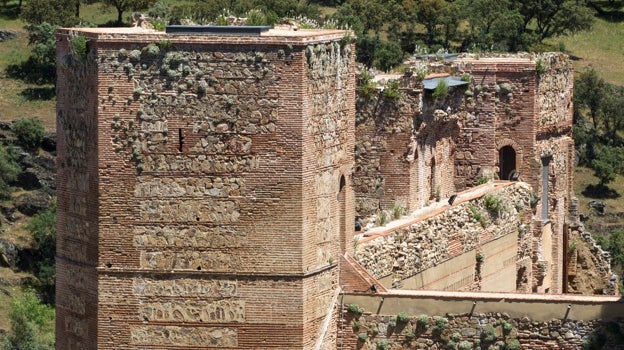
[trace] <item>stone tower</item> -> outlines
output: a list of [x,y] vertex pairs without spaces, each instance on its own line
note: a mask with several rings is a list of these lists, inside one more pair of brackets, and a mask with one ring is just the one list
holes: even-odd
[[63,29],[57,33],[58,92],[58,156],[57,349],[96,349],[195,348],[244,349],[261,348],[302,349],[335,348],[339,261],[342,254],[350,246],[354,217],[351,183],[354,142],[354,54],[346,31],[298,31],[243,27],[225,29],[215,33],[204,27],[197,33],[164,33],[133,28]]

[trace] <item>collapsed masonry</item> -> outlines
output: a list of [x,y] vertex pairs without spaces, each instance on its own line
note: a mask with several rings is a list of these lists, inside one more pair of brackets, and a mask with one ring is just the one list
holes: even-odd
[[[408,73],[394,91],[356,90],[353,46],[346,31],[269,30],[255,27],[223,32],[222,26],[217,33],[162,33],[139,28],[63,29],[58,32],[57,132],[58,140],[57,349],[231,348],[336,349],[339,292],[353,272],[365,286],[391,275],[389,285],[404,286],[427,269],[384,269],[365,263],[367,251],[383,258],[389,256],[362,243],[353,245],[355,216],[366,218],[398,205],[414,212],[469,188],[485,177],[518,177],[532,187],[515,183],[487,184],[509,198],[510,210],[492,215],[493,226],[479,228],[468,215],[470,201],[485,201],[479,196],[448,210],[475,229],[466,243],[435,247],[454,253],[446,256],[430,251],[436,258],[421,266],[435,268],[450,258],[486,252],[482,275],[497,261],[505,265],[504,272],[515,271],[510,281],[488,288],[488,279],[447,278],[449,289],[562,292],[563,258],[567,214],[572,193],[573,142],[570,137],[572,73],[566,59],[559,55],[476,58],[468,56],[449,64],[427,65],[452,87],[435,98],[419,74]],[[435,230],[443,230],[451,219],[437,216]],[[493,258],[492,251],[505,251],[502,261]],[[466,77],[458,84],[443,74]],[[370,270],[365,272],[352,256]],[[87,40],[85,52],[78,42]]]

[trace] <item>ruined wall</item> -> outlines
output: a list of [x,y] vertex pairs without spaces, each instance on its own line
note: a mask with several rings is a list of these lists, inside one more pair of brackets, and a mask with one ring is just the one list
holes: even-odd
[[369,88],[358,89],[356,108],[356,127],[355,164],[353,185],[356,196],[355,211],[359,217],[368,217],[384,210],[392,208],[395,204],[407,208],[413,208],[418,191],[413,180],[414,176],[412,150],[413,121],[420,114],[419,107],[422,91],[417,82],[406,80],[390,88],[397,94],[384,93],[381,89]]
[[[529,235],[527,212],[530,208],[529,188],[525,185],[518,184],[491,191],[486,195],[453,206],[432,216],[398,228],[380,237],[361,238],[356,246],[355,258],[364,268],[389,287],[409,289],[414,288],[453,290],[499,290],[516,291],[516,262],[526,259],[531,254],[522,243],[524,235]],[[495,283],[504,275],[511,273],[515,277],[502,285]],[[485,201],[500,201],[496,208]],[[443,267],[446,261],[451,265],[447,268]]]
[[563,292],[562,282],[564,273],[564,254],[566,254],[564,225],[570,209],[570,201],[573,196],[574,150],[574,142],[572,138],[573,109],[572,102],[574,77],[570,61],[563,54],[546,54],[536,57],[536,69],[538,73],[537,100],[538,116],[534,122],[536,130],[536,151],[534,162],[541,165],[539,191],[542,197],[537,211],[542,212],[543,205],[548,213],[547,219],[543,214],[541,219],[551,221],[553,226],[552,251],[552,270],[553,292]]
[[[96,309],[88,322],[99,324],[87,336],[98,349],[159,347],[174,345],[184,348],[210,347],[219,348],[311,348],[321,333],[321,324],[332,312],[330,301],[338,287],[338,257],[345,248],[346,222],[353,223],[352,196],[349,185],[352,164],[354,78],[352,49],[341,31],[286,34],[263,37],[231,36],[181,36],[152,33],[134,33],[129,29],[82,30],[89,43],[88,61],[98,75],[85,80],[95,96],[88,107],[98,112],[93,134],[84,135],[96,146],[91,157],[98,164],[86,195],[93,201],[95,228],[92,273],[98,270]],[[57,323],[63,326],[69,314],[61,309]],[[66,337],[58,337],[58,349],[67,349]],[[59,290],[71,289],[71,282],[61,280]],[[67,43],[69,34],[63,30],[58,38]],[[68,231],[58,230],[61,241],[67,237]],[[70,101],[68,95],[61,95],[61,105]]]

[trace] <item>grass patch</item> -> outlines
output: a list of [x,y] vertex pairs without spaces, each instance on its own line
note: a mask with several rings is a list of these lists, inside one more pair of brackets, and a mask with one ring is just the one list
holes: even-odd
[[[624,41],[624,21],[612,21],[608,17],[597,18],[592,30],[578,33],[573,35],[554,38],[546,42],[557,48],[558,43],[562,43],[565,47],[567,53],[571,55],[574,67],[577,72],[583,71],[586,67],[590,66],[594,67],[602,78],[609,82],[620,86],[624,85],[624,70],[622,70],[622,56],[624,52],[622,45]],[[624,13],[624,5],[618,9],[608,9],[610,13],[614,13],[617,15]]]

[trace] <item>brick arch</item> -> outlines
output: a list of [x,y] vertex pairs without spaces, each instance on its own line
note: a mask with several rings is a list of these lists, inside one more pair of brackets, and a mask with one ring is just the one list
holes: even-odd
[[505,138],[496,141],[497,160],[497,164],[499,168],[501,178],[509,174],[501,174],[506,171],[502,167],[500,156],[502,150],[506,147],[510,147],[515,153],[515,160],[514,169],[519,172],[522,163],[523,155],[522,149],[521,145],[511,139]]

